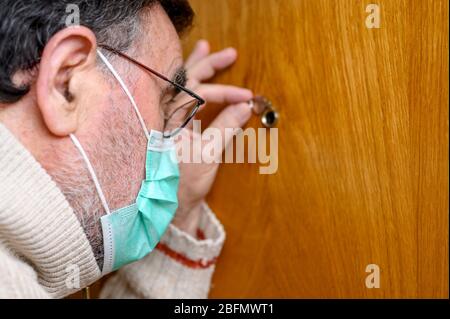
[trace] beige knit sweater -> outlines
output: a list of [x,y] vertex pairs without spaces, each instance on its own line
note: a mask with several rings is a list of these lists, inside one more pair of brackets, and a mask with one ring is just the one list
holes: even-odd
[[[4,126],[0,123],[0,298],[60,298],[73,293],[91,284],[102,276],[97,264],[90,244],[76,216],[62,193],[47,173],[33,157]],[[221,250],[225,237],[223,228],[205,203],[204,212],[199,227],[205,238],[201,240],[195,239],[171,225],[163,238],[159,247],[143,259],[123,268],[107,281],[100,296],[104,298],[206,298],[209,291],[215,261]],[[79,289],[75,283],[79,274]]]

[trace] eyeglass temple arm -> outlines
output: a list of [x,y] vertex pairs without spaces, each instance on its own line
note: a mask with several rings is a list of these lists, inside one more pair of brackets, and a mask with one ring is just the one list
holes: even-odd
[[99,47],[118,55],[136,64],[142,68],[162,79],[170,83],[179,89],[185,92],[192,97],[198,100],[199,101],[199,105],[203,105],[207,102],[201,97],[192,91],[186,88],[167,78],[167,77],[156,71],[136,60],[121,52],[109,46],[105,45],[99,45]]

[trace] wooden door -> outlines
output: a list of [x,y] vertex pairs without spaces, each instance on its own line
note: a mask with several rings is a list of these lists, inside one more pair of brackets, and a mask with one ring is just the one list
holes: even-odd
[[[212,297],[362,297],[448,297],[448,0],[383,0],[373,1],[351,0],[190,0],[197,14],[196,25],[186,42],[187,53],[198,38],[208,39],[215,50],[230,46],[236,47],[240,54],[237,64],[229,71],[217,77],[214,81],[245,86],[270,98],[280,111],[279,134],[279,169],[275,175],[260,175],[256,164],[232,164],[223,166],[208,201],[226,227],[227,240],[213,279]],[[368,289],[366,285],[366,266],[374,263],[380,267],[380,288]],[[372,3],[379,4],[380,28],[368,28],[366,7]],[[261,126],[257,117],[248,126]],[[217,112],[212,106],[206,118]]]

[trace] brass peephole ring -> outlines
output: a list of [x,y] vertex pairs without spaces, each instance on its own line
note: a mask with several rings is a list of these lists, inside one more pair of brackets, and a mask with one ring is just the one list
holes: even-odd
[[250,103],[252,106],[253,112],[257,115],[261,117],[261,122],[265,128],[273,128],[278,124],[279,120],[279,114],[275,107],[273,107],[272,102],[266,98],[262,96],[257,96],[251,100]]

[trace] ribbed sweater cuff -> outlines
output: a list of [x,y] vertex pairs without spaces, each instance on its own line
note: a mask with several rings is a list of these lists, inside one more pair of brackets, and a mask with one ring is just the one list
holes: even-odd
[[202,203],[202,208],[203,212],[200,220],[197,233],[198,237],[194,238],[181,230],[172,224],[169,227],[160,244],[157,249],[189,268],[208,268],[208,266],[214,264],[221,250],[225,240],[225,232],[221,224],[206,203]]

